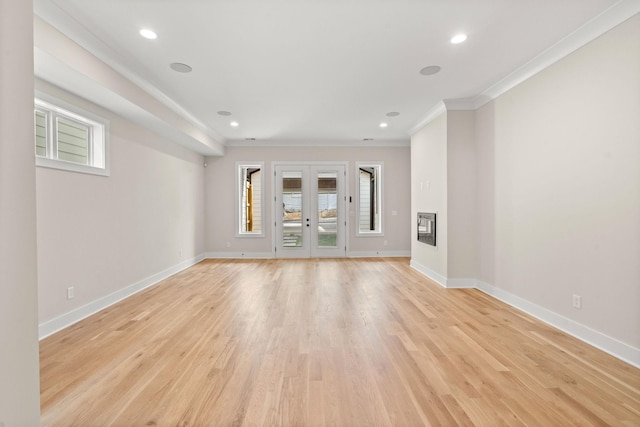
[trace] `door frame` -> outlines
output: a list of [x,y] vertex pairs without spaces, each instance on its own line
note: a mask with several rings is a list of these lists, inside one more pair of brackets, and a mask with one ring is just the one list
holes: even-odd
[[278,214],[278,207],[276,202],[277,194],[276,166],[322,167],[323,166],[340,166],[344,167],[344,175],[343,179],[344,185],[344,196],[342,213],[344,220],[344,237],[345,245],[344,258],[349,251],[349,227],[350,223],[349,212],[349,161],[271,161],[272,180],[272,198],[271,196],[273,225],[272,233],[272,257],[277,258],[276,250],[278,242],[276,230]]

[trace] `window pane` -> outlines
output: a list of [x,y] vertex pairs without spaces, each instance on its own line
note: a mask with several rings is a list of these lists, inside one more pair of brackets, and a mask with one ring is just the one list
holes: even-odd
[[88,126],[60,117],[57,120],[57,133],[58,159],[81,164],[88,164],[89,128]]
[[46,157],[46,140],[47,130],[46,125],[47,121],[47,117],[46,113],[35,110],[35,151],[37,156]]
[[376,182],[377,180],[377,168],[373,167],[361,167],[359,170],[359,230],[364,232],[377,230],[378,207],[377,200],[378,195]]
[[283,214],[283,246],[288,247],[302,247],[302,172],[284,172],[282,180]]
[[357,230],[357,235],[382,235],[383,231],[382,226],[382,169],[383,165],[380,163],[358,163],[356,168],[357,178]]
[[337,233],[337,173],[333,172],[329,173],[319,173],[317,183],[317,210],[318,220],[317,241],[319,247],[336,247]]
[[262,204],[263,200],[262,194],[263,190],[263,172],[261,164],[247,165],[249,164],[242,164],[238,166],[237,172],[239,178],[237,191],[239,196],[238,219],[238,232],[242,235],[262,235],[263,229],[262,221],[263,213],[263,208]]
[[70,105],[64,109],[55,104],[36,98],[34,111],[34,144],[37,166],[105,176],[109,176],[108,153],[108,135],[109,125],[108,121]]
[[255,166],[240,166],[241,183],[240,194],[240,233],[261,233],[262,229],[262,172],[260,168]]

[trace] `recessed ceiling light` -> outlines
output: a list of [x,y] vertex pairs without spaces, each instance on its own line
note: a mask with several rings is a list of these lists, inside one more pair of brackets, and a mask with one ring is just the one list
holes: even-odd
[[437,74],[441,70],[440,66],[431,65],[433,66],[427,66],[421,69],[419,73],[426,76]]
[[382,128],[386,128],[388,125],[387,123],[383,122],[378,125]]
[[233,122],[230,122],[230,126],[234,127],[238,127],[239,125],[239,123],[235,121],[231,121]]
[[467,35],[465,34],[459,34],[457,35],[456,35],[449,41],[453,44],[458,44],[463,42],[467,39]]
[[256,141],[256,138],[245,138],[245,140],[250,141]]
[[388,117],[396,117],[400,115],[400,113],[398,112],[389,112],[385,115]]
[[372,138],[363,138],[363,141],[371,141],[375,139]]
[[152,30],[144,28],[139,31],[140,35],[144,37],[145,38],[150,39],[152,40],[157,38],[157,34]]
[[192,67],[186,64],[182,63],[170,63],[170,68],[177,72],[184,73],[188,73],[192,71]]
[[220,110],[222,111],[218,111],[217,114],[221,116],[228,116],[232,115],[232,113],[228,111]]

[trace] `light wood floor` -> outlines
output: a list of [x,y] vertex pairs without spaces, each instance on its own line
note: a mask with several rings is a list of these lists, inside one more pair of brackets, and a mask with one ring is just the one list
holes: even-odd
[[342,260],[270,260],[206,261],[42,341],[41,346],[41,390],[43,426],[99,426],[314,425],[354,426],[363,425],[414,425],[559,426],[590,425],[640,426],[640,371],[475,290],[444,290],[408,267],[408,259],[346,259]]

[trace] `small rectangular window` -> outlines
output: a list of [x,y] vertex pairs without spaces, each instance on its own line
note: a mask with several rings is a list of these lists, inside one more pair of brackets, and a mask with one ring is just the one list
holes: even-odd
[[[109,175],[107,149],[107,142],[108,122],[90,113],[58,101],[49,102],[36,98],[34,115],[35,129],[35,146],[36,162],[38,166],[102,175]],[[63,108],[58,104],[65,104]]]

